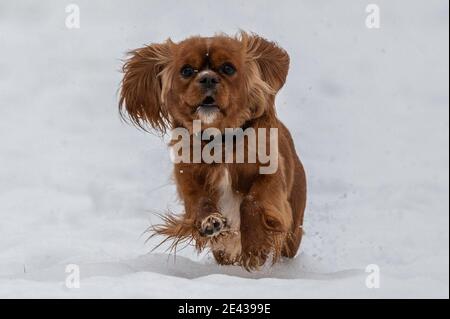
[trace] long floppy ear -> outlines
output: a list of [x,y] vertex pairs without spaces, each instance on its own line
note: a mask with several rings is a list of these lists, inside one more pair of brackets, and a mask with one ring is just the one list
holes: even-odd
[[244,32],[240,32],[241,40],[246,49],[247,59],[249,61],[255,61],[259,69],[259,72],[263,81],[268,84],[275,94],[282,88],[286,80],[289,68],[289,56],[285,50],[281,48],[275,43],[267,40],[257,35],[253,34],[250,35]]
[[168,126],[168,114],[164,104],[165,96],[171,81],[171,73],[168,66],[171,60],[171,48],[173,43],[170,39],[162,44],[154,44],[137,49],[129,52],[130,57],[123,66],[124,75],[121,86],[119,108],[123,119],[128,112],[128,117],[132,123],[146,131],[148,127],[152,128],[162,133],[165,132]]

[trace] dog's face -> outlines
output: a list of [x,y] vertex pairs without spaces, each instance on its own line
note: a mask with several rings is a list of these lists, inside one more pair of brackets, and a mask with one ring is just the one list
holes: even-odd
[[250,36],[242,32],[239,37],[218,36],[209,38],[193,37],[176,44],[169,40],[162,44],[155,44],[133,51],[131,57],[124,66],[124,77],[122,85],[120,105],[125,108],[133,122],[144,129],[147,124],[163,132],[166,128],[183,127],[192,129],[193,120],[200,120],[203,128],[214,127],[222,130],[227,127],[234,128],[243,126],[247,121],[260,117],[264,114],[275,114],[273,103],[275,95],[285,82],[289,65],[289,58],[286,52],[274,44],[256,36]]
[[179,44],[176,56],[174,60],[174,74],[171,85],[173,89],[168,91],[167,100],[167,109],[170,114],[186,128],[194,120],[201,120],[203,127],[211,126],[217,127],[226,122],[230,124],[238,123],[243,112],[247,112],[244,108],[248,104],[246,100],[247,95],[245,91],[245,64],[241,44],[236,40],[229,38],[218,37],[214,38],[196,38],[186,40]]

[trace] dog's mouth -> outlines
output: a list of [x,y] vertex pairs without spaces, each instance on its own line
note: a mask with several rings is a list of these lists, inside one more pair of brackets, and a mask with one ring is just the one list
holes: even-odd
[[211,113],[215,112],[220,111],[220,109],[215,100],[212,96],[207,96],[198,106],[196,109],[196,112],[199,113],[199,112],[206,113]]
[[196,107],[195,112],[196,117],[200,120],[205,124],[211,124],[215,122],[218,118],[221,112],[220,108],[213,97],[212,96],[208,96]]

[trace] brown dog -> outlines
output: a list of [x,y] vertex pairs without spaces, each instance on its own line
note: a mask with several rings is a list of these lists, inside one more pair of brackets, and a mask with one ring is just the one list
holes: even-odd
[[[242,32],[236,37],[221,35],[213,37],[191,37],[177,44],[169,40],[161,44],[153,44],[133,51],[123,67],[124,75],[121,91],[120,106],[122,114],[127,113],[132,122],[143,129],[152,128],[164,134],[168,129],[185,128],[190,134],[190,148],[192,152],[195,135],[194,121],[201,121],[202,131],[211,128],[226,135],[226,128],[259,129],[277,129],[277,170],[269,174],[261,174],[262,161],[251,162],[248,155],[243,162],[195,162],[191,153],[190,161],[176,163],[174,173],[178,191],[185,206],[185,212],[182,216],[169,215],[164,217],[165,224],[154,227],[155,233],[174,240],[174,247],[181,242],[194,240],[197,249],[210,248],[219,264],[238,264],[249,270],[258,269],[270,256],[275,263],[281,256],[294,257],[298,250],[302,236],[302,228],[306,197],[306,177],[289,132],[276,116],[275,105],[275,96],[285,83],[289,67],[289,55],[275,44],[255,35]],[[250,145],[244,136],[234,136],[237,144],[244,145],[245,151],[249,151]],[[202,140],[201,148],[207,144]]]

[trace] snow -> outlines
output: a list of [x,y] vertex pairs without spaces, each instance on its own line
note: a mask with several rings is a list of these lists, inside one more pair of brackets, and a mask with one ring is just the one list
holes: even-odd
[[[31,297],[212,298],[342,298],[449,297],[449,189],[448,2],[435,0],[423,2],[377,0],[381,14],[381,29],[366,29],[365,1],[348,0],[345,4],[329,1],[187,1],[74,1],[80,7],[81,29],[65,28],[65,3],[60,1],[7,1],[0,2],[0,297]],[[197,255],[191,247],[179,251],[176,257],[168,255],[164,247],[151,251],[161,238],[146,241],[145,228],[158,221],[157,213],[181,210],[171,178],[169,152],[163,139],[142,132],[121,122],[117,110],[117,91],[119,87],[121,61],[128,50],[169,37],[177,41],[194,34],[210,35],[220,31],[235,33],[240,28],[253,31],[278,42],[291,54],[291,68],[287,83],[277,98],[279,116],[290,129],[308,174],[309,198],[305,221],[305,236],[299,256],[257,273],[248,273],[236,267],[219,267],[208,254]],[[76,264],[80,266],[81,284],[79,289],[66,288],[67,264]],[[380,270],[380,289],[368,289],[365,284],[368,264],[377,264]]]

